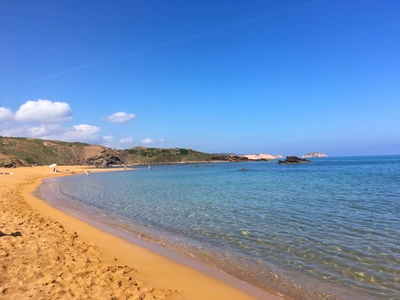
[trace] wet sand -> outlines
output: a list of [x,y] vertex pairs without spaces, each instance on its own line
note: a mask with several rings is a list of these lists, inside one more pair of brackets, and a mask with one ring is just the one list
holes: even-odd
[[[69,169],[69,172],[52,173],[48,166],[39,167],[8,169],[0,169],[0,218],[0,298],[13,299],[193,299],[264,299],[276,300],[284,298],[259,290],[233,278],[209,270],[204,273],[186,264],[180,264],[164,256],[101,230],[51,207],[31,194],[41,183],[43,178],[85,173],[85,167],[56,167],[60,170]],[[91,169],[92,173],[119,169]]]

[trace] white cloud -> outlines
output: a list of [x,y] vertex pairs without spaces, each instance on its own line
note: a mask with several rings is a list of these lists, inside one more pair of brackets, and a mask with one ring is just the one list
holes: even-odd
[[102,145],[107,147],[111,147],[112,145],[113,139],[114,141],[114,136],[112,135],[108,135],[106,136],[102,136],[101,141],[102,139]]
[[155,142],[150,138],[146,138],[140,141],[142,142],[140,143],[145,144],[150,144]]
[[81,133],[87,134],[87,133],[91,134],[100,131],[100,128],[96,126],[86,124],[83,124],[79,125],[73,125],[74,131]]
[[[93,125],[83,124],[66,127],[61,123],[72,119],[72,110],[67,102],[56,102],[40,99],[36,101],[30,100],[20,106],[15,115],[11,109],[4,107],[0,107],[0,136],[27,137],[50,140],[57,140],[71,142],[82,142],[90,144],[97,144],[109,147],[126,147],[134,142],[133,137],[127,137],[116,140],[113,135],[105,135],[101,132],[101,128]],[[108,121],[116,123],[124,123],[136,118],[135,115],[122,112],[117,112],[107,118]],[[142,144],[150,144],[155,142],[150,138],[142,139]]]
[[64,128],[58,124],[41,124],[43,125],[32,127],[26,125],[20,126],[12,130],[8,130],[8,132],[1,131],[0,134],[6,136],[19,136],[39,138],[41,139],[58,140],[72,142],[97,143],[102,143],[104,140],[100,136],[100,128],[95,126],[84,124],[73,126],[74,127]]
[[115,136],[109,135],[107,136],[103,136],[102,138],[105,142],[110,143],[113,141],[114,137]]
[[136,116],[133,114],[128,114],[124,112],[119,112],[112,114],[113,115],[107,117],[107,119],[109,122],[116,123],[125,123],[135,118]]
[[126,137],[128,138],[124,138],[119,141],[122,143],[129,143],[133,142],[133,138],[131,137]]
[[165,140],[166,139],[162,138],[159,140],[159,143],[163,143]]
[[72,111],[69,105],[65,102],[52,102],[48,100],[43,100],[39,99],[38,101],[28,101],[19,108],[15,115],[15,118],[17,121],[24,122],[49,123],[62,122],[68,121],[72,119]]
[[11,124],[2,124],[1,128],[0,129],[0,134],[1,136],[14,137],[24,137],[28,136],[26,133],[29,128],[25,128],[20,126],[15,126],[17,125],[13,124],[9,123]]
[[52,129],[54,128],[49,128],[45,125],[40,125],[42,126],[30,127],[28,130],[28,135],[31,137],[45,137],[45,136],[54,134],[53,130]]
[[93,143],[93,142],[97,143],[102,140],[101,139],[99,135],[100,129],[99,127],[91,125],[86,124],[82,124],[80,125],[76,125],[72,128],[66,131],[62,136],[61,140],[73,142],[79,141],[80,142]]
[[60,125],[56,124],[44,124],[37,126],[32,127],[26,124],[19,125],[14,122],[2,125],[0,131],[0,135],[4,136],[17,137],[31,137],[43,139],[61,139],[60,133],[61,135],[64,130]]
[[14,118],[14,114],[13,113],[9,108],[1,107],[0,108],[0,122],[3,121],[8,121],[13,119]]

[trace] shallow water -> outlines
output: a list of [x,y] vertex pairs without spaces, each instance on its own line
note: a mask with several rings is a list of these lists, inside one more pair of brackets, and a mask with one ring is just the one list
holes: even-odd
[[150,170],[143,168],[125,171],[47,179],[37,192],[39,197],[65,203],[93,216],[100,215],[103,221],[145,238],[189,254],[230,274],[263,288],[271,288],[283,294],[302,299],[328,299],[333,298],[356,299],[400,299],[400,156],[368,157],[318,158],[310,164],[292,165],[278,165],[274,162],[266,162],[155,166]]

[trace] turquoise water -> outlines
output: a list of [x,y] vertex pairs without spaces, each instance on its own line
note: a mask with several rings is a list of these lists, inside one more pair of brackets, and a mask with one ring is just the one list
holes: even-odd
[[266,162],[155,166],[150,170],[140,167],[133,170],[47,179],[37,192],[42,199],[51,197],[57,201],[71,204],[92,215],[99,215],[108,223],[145,238],[189,254],[236,277],[266,289],[271,288],[296,299],[400,299],[400,156],[377,156],[373,157],[350,157],[313,159],[311,164],[291,165],[278,165],[274,162]]

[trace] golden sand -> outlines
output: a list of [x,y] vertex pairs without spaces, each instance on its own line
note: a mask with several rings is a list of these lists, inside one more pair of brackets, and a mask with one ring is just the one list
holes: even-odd
[[[68,172],[53,173],[47,166],[43,167],[0,169],[0,219],[0,298],[9,299],[184,299],[282,299],[255,289],[246,290],[241,282],[233,280],[229,284],[190,267],[176,262],[103,231],[53,208],[31,195],[43,178],[85,172],[85,167],[57,167],[60,170],[69,168]],[[102,169],[91,169],[92,172],[105,171]]]

